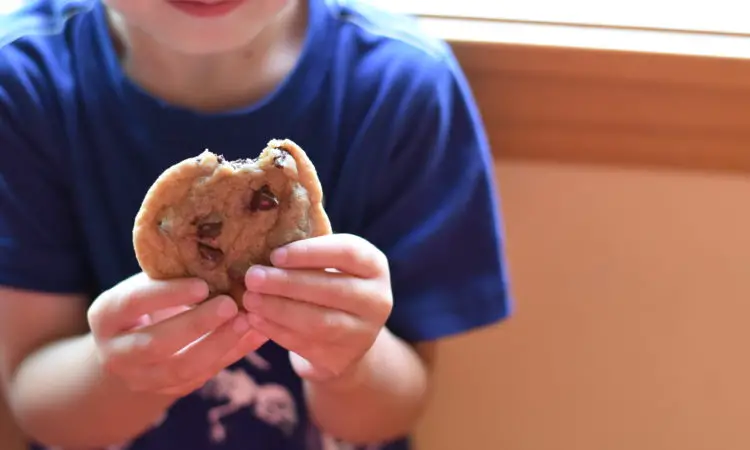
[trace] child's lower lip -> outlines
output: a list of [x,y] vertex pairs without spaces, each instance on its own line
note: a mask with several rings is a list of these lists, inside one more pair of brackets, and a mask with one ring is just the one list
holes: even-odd
[[210,4],[194,0],[170,0],[169,3],[176,8],[189,15],[196,17],[217,17],[225,15],[237,8],[244,0],[227,0],[217,3]]

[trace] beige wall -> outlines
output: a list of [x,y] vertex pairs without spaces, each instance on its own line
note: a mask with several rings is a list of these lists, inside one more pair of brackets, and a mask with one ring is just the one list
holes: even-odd
[[750,368],[747,351],[750,296],[750,179],[738,177],[502,162],[498,166],[507,230],[509,256],[516,301],[516,316],[503,325],[448,342],[442,348],[437,372],[438,394],[419,434],[419,450],[707,450],[747,450],[750,446]]

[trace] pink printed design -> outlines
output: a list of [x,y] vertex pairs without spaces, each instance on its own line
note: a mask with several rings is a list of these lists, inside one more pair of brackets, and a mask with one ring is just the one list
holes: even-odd
[[[225,400],[226,402],[209,410],[207,419],[210,427],[210,438],[212,442],[217,443],[224,442],[227,437],[227,429],[221,420],[227,417],[247,408],[256,418],[278,428],[288,435],[292,434],[298,423],[298,419],[295,401],[289,390],[280,384],[273,383],[259,384],[247,373],[241,369],[231,371],[225,369],[208,382],[198,393],[204,398],[214,400]],[[247,356],[246,360],[261,370],[268,370],[271,366],[261,357],[254,353]]]
[[[207,414],[210,440],[215,443],[224,442],[227,438],[228,431],[222,420],[245,409],[256,418],[279,429],[288,436],[292,435],[298,425],[299,420],[294,399],[290,391],[284,386],[274,383],[258,384],[256,380],[242,369],[223,370],[198,390],[197,394],[206,399],[225,402],[210,409]],[[382,450],[383,446],[374,444],[365,446],[358,446],[338,440],[322,432],[311,423],[307,423],[305,442],[306,450]],[[268,371],[271,367],[270,363],[256,353],[250,353],[244,359],[259,370]],[[67,449],[52,447],[46,450],[128,450],[133,442],[127,442],[117,445],[112,445],[102,449]],[[151,428],[158,428],[167,418],[165,413]]]
[[305,450],[382,450],[382,446],[378,444],[371,444],[364,446],[358,446],[336,439],[329,435],[324,433],[321,433],[320,430],[311,423],[309,423],[306,434],[306,441]]

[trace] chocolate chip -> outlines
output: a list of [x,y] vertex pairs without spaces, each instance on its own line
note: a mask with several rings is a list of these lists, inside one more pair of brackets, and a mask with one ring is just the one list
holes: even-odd
[[226,162],[226,161],[223,155],[218,155],[217,158],[219,164]]
[[196,245],[198,246],[198,251],[202,259],[208,262],[216,264],[220,263],[223,260],[224,254],[222,250],[210,246],[200,242]]
[[199,223],[197,226],[197,235],[199,239],[207,239],[217,238],[221,234],[223,226],[223,222],[208,222],[204,223]]
[[283,168],[286,158],[290,155],[287,151],[280,149],[280,154],[274,157],[273,163],[276,168]]
[[278,207],[279,203],[277,198],[266,184],[265,185],[258,190],[254,192],[249,207],[251,212],[260,211],[266,211]]

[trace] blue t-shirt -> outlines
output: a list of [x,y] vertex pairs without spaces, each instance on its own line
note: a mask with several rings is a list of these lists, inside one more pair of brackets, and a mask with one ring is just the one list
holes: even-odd
[[[97,0],[30,0],[0,21],[0,285],[57,293],[84,292],[92,298],[139,270],[131,240],[132,223],[147,189],[164,169],[207,148],[230,159],[255,156],[270,138],[291,138],[305,149],[318,170],[326,196],[326,210],[336,231],[361,235],[389,256],[395,305],[388,327],[407,341],[432,340],[494,323],[508,314],[500,219],[487,140],[467,83],[447,45],[419,34],[411,21],[347,0],[310,0],[309,28],[301,57],[294,69],[274,91],[252,106],[217,114],[206,114],[183,109],[154,98],[124,75],[109,35],[103,5]],[[204,449],[321,450],[352,448],[325,437],[309,422],[299,380],[292,371],[286,351],[272,342],[219,374],[202,389],[177,402],[149,432],[119,448],[138,450]],[[406,440],[371,448],[406,450]]]

